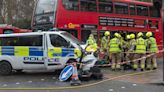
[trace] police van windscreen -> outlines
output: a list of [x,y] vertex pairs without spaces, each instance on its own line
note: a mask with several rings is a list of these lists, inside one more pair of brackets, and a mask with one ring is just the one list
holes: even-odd
[[77,44],[81,44],[81,42],[76,38],[72,35],[70,33],[64,32],[65,33],[60,33],[71,41]]

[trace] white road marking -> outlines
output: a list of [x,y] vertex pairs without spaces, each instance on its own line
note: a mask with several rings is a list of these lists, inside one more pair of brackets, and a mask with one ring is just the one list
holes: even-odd
[[15,84],[19,85],[21,83],[18,82]]
[[52,79],[56,79],[56,77],[52,77]]
[[115,91],[113,89],[109,89],[110,92],[111,92]]
[[5,84],[2,86],[5,87],[9,85]]
[[44,81],[46,79],[41,79],[41,81]]
[[133,86],[137,86],[137,84],[132,84]]
[[123,86],[120,88],[125,89],[125,87]]
[[32,81],[28,81],[28,83],[32,83]]

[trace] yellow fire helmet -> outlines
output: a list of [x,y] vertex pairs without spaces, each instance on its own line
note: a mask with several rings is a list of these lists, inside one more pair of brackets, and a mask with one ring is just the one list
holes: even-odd
[[119,38],[119,34],[117,33],[114,34],[115,37]]
[[130,35],[128,35],[127,34],[126,39],[130,39]]
[[136,38],[135,37],[135,34],[131,34],[130,37],[132,39]]
[[147,32],[146,35],[147,37],[151,37],[152,36],[152,32]]
[[110,34],[109,30],[108,32],[107,30],[104,34],[105,36],[109,36]]
[[140,31],[137,35],[137,37],[139,37],[143,36],[143,33],[141,32]]

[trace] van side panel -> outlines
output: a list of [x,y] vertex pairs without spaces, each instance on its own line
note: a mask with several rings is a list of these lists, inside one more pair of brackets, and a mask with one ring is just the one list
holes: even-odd
[[9,61],[12,65],[13,69],[33,69],[31,68],[37,69],[46,67],[44,65],[43,50],[43,48],[41,47],[35,47],[19,46],[3,46],[1,47],[0,48],[0,60],[5,60]]

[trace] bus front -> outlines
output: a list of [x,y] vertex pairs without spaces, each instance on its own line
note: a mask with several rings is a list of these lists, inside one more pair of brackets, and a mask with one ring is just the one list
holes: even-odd
[[57,0],[37,0],[34,11],[33,15],[32,24],[31,24],[33,31],[42,30],[42,31],[49,30],[49,29],[54,27],[55,23],[55,19],[57,4]]

